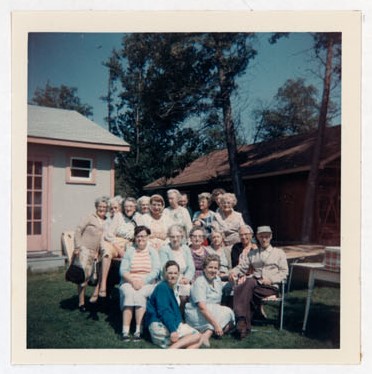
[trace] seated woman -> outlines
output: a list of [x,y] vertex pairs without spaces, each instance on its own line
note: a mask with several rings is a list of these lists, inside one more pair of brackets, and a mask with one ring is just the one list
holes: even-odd
[[151,234],[149,238],[150,243],[155,249],[159,250],[161,246],[162,246],[168,242],[167,236],[167,232],[172,223],[168,216],[163,212],[165,204],[163,197],[160,195],[156,194],[151,196],[150,201],[150,214],[146,214],[142,216],[142,223],[146,226],[151,230]]
[[209,247],[203,245],[206,237],[206,233],[202,227],[194,226],[190,232],[190,239],[191,243],[190,245],[191,253],[195,268],[194,281],[198,277],[203,274],[203,265],[204,259],[211,250]]
[[143,215],[145,214],[149,214],[150,210],[150,197],[144,195],[137,199],[137,209],[139,213]]
[[180,267],[176,261],[171,260],[166,262],[164,269],[164,280],[157,285],[147,302],[145,321],[145,325],[148,327],[153,343],[163,348],[199,348],[201,341],[199,332],[186,324],[182,323],[182,319],[179,307],[179,301],[176,290],[177,285],[180,274]]
[[215,254],[219,256],[220,260],[219,277],[224,281],[228,281],[229,271],[231,268],[231,259],[229,250],[225,247],[223,233],[218,231],[212,231],[210,238],[211,238],[211,244],[210,248],[212,249],[211,254]]
[[86,281],[78,286],[79,311],[86,312],[85,301],[85,292],[88,280],[92,272],[93,262],[98,259],[98,255],[105,222],[108,205],[108,197],[101,197],[96,199],[95,204],[96,212],[91,214],[83,220],[75,230],[75,249],[73,255],[72,262],[78,257],[84,270]]
[[185,237],[188,237],[190,231],[192,227],[192,223],[190,215],[187,209],[179,205],[179,200],[181,199],[181,195],[179,191],[175,189],[171,189],[167,191],[167,194],[169,205],[168,207],[164,209],[164,214],[168,215],[169,218],[172,224],[177,224],[183,227],[185,231]]
[[180,268],[180,276],[177,287],[178,293],[180,297],[180,305],[182,316],[184,312],[184,308],[190,294],[191,284],[195,274],[195,266],[190,249],[186,244],[182,244],[184,237],[184,230],[182,226],[178,225],[171,225],[168,231],[168,237],[171,242],[160,248],[159,255],[162,268],[168,260],[172,260],[176,261]]
[[171,225],[168,231],[168,237],[171,241],[160,249],[159,254],[161,266],[162,267],[170,260],[176,261],[180,268],[180,276],[178,282],[178,292],[181,298],[184,297],[189,296],[191,286],[190,284],[195,274],[195,267],[190,249],[186,244],[182,244],[184,233],[183,227],[179,225]]
[[247,256],[251,249],[257,249],[257,245],[252,242],[253,234],[253,229],[248,225],[244,225],[239,228],[238,232],[240,238],[240,242],[234,244],[231,250],[231,267],[233,268],[237,266],[241,261],[242,256]]
[[211,226],[215,213],[209,209],[212,202],[211,198],[211,194],[207,192],[204,192],[198,195],[198,199],[200,210],[194,213],[192,221],[195,226],[200,226],[204,228],[206,232],[209,239],[212,230]]
[[215,215],[214,220],[212,224],[212,229],[223,232],[225,237],[225,244],[231,248],[231,246],[239,241],[239,236],[238,231],[239,227],[245,225],[243,218],[241,213],[237,212],[233,209],[237,203],[237,200],[235,194],[229,193],[224,193],[220,198],[220,208]]
[[135,244],[127,249],[121,263],[119,272],[122,279],[119,289],[120,295],[120,305],[123,312],[122,316],[123,320],[122,335],[122,339],[127,342],[130,338],[129,332],[134,310],[135,314],[136,328],[133,339],[135,341],[141,340],[141,323],[146,310],[146,298],[150,296],[154,288],[154,284],[158,277],[160,270],[160,264],[157,251],[152,248],[149,243],[149,236],[152,232],[145,226],[137,226],[134,232],[135,240]]
[[100,256],[101,260],[100,277],[100,281],[90,299],[91,304],[97,302],[98,297],[106,298],[106,288],[107,278],[111,263],[112,258],[124,256],[125,245],[128,241],[118,235],[117,231],[121,221],[121,208],[122,200],[121,196],[116,196],[109,200],[109,207],[110,213],[106,220],[100,246]]
[[204,261],[203,268],[203,275],[197,278],[191,289],[191,302],[186,304],[185,313],[186,323],[195,328],[202,333],[202,344],[208,348],[210,345],[209,340],[213,333],[220,337],[234,326],[235,320],[233,311],[229,307],[220,305],[222,296],[222,285],[221,280],[218,276],[220,264],[220,258],[216,255],[207,255]]

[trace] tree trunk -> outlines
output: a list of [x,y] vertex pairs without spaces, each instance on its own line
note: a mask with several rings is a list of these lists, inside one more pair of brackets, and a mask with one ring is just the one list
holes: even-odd
[[237,198],[237,210],[241,212],[246,223],[252,225],[251,217],[249,213],[247,201],[244,184],[242,180],[240,168],[238,160],[238,156],[235,131],[234,123],[232,117],[232,112],[229,91],[226,86],[226,77],[222,68],[220,66],[219,70],[220,96],[223,113],[223,118],[227,149],[230,169],[230,173],[234,192]]
[[323,90],[322,99],[318,123],[318,130],[314,147],[312,163],[307,182],[306,194],[305,198],[301,238],[302,242],[307,243],[311,242],[313,229],[315,204],[316,193],[318,182],[319,169],[321,153],[323,147],[324,135],[326,126],[328,106],[329,100],[332,71],[333,41],[331,36],[328,41],[327,50],[327,55],[324,80],[323,81]]

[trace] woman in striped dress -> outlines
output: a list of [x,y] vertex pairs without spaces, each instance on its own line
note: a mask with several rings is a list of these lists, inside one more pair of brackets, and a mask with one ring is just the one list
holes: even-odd
[[136,330],[133,337],[134,342],[141,340],[141,323],[146,310],[146,300],[151,294],[160,273],[160,263],[157,251],[150,246],[148,242],[148,238],[151,233],[150,229],[145,226],[137,226],[134,231],[135,245],[128,248],[121,262],[120,269],[120,273],[122,280],[119,290],[120,292],[120,305],[123,312],[123,320],[122,339],[126,341],[130,339],[129,331],[132,318],[134,313],[136,324]]

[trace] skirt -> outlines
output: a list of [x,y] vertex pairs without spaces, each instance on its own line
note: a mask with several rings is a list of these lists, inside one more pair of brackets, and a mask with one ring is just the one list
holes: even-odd
[[[200,311],[198,307],[188,302],[185,307],[185,319],[187,324],[201,332],[208,330],[214,331],[214,327],[209,323]],[[234,312],[229,307],[218,304],[211,304],[206,304],[208,310],[212,315],[213,317],[221,327],[222,329],[231,322],[231,323],[235,323],[235,319]]]
[[136,291],[130,283],[125,283],[120,285],[119,289],[120,301],[120,307],[122,311],[126,307],[141,307],[146,308],[146,303],[147,299],[151,294],[155,286],[156,285],[150,284],[145,285],[140,289]]
[[[149,330],[151,337],[153,343],[158,346],[162,348],[168,348],[171,344],[170,337],[170,333],[169,331],[162,322],[152,322],[149,326]],[[177,332],[180,338],[190,335],[194,334],[198,334],[197,330],[184,323],[180,323],[177,329]]]

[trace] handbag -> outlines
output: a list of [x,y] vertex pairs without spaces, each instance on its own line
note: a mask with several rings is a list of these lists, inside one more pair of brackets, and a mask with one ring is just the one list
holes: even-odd
[[88,280],[88,285],[91,286],[96,286],[98,283],[98,277],[97,260],[94,260],[93,262],[91,275],[90,276]]
[[85,279],[85,273],[78,257],[75,257],[73,261],[71,263],[65,274],[65,280],[76,284],[80,284],[84,283]]

